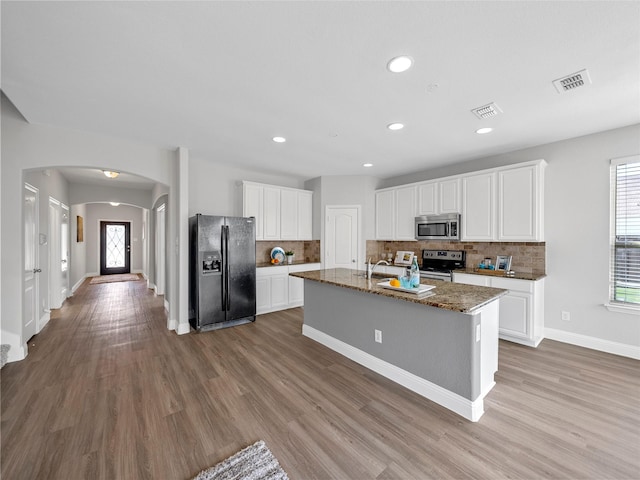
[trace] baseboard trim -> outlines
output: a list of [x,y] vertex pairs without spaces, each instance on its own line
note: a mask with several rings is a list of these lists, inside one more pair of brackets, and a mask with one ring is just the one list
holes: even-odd
[[613,354],[640,360],[640,347],[601,339],[594,337],[584,335],[551,328],[545,328],[545,337],[549,339],[578,346]]
[[175,332],[179,335],[189,334],[191,328],[189,323],[185,323],[179,323]]
[[41,317],[38,322],[38,332],[39,334],[49,321],[50,319],[50,312],[45,312]]
[[88,277],[90,275],[86,274],[72,287],[72,295],[77,290]]
[[469,400],[398,367],[371,355],[307,325],[303,325],[302,334],[311,339],[389,379],[473,422],[477,422],[484,413],[483,400],[484,394],[474,401]]
[[168,319],[167,322],[167,329],[170,330],[177,330],[178,325],[178,321],[174,319]]

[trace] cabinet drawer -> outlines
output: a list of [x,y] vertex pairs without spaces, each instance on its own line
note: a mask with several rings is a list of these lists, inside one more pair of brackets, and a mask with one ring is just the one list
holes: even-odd
[[491,277],[491,286],[496,288],[500,288],[507,289],[511,291],[516,291],[526,293],[533,293],[533,281],[517,279]]

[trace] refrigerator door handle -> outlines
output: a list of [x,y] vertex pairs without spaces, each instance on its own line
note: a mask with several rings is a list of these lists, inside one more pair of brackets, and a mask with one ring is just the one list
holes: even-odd
[[226,312],[230,310],[230,302],[229,281],[229,277],[230,271],[228,254],[229,256],[229,226],[224,224],[223,229],[224,255],[224,296],[224,303],[223,308]]

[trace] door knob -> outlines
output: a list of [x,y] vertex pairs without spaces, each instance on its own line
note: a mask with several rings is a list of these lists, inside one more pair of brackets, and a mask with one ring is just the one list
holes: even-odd
[[34,268],[33,271],[33,273],[40,273],[43,271],[39,268]]

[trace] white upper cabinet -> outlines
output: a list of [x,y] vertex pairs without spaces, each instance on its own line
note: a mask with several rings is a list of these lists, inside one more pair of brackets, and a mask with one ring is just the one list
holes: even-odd
[[460,213],[461,209],[461,203],[460,199],[461,195],[460,188],[461,180],[457,178],[439,181],[438,184],[438,190],[439,208],[437,213],[441,214],[452,213]]
[[421,183],[417,185],[418,206],[416,215],[433,215],[449,213],[460,213],[461,209],[460,202],[460,178],[457,178],[442,180]]
[[376,240],[415,240],[414,226],[416,213],[416,201],[417,189],[414,185],[406,187],[399,187],[377,191],[375,195],[376,205]]
[[265,186],[264,189],[263,227],[264,231],[263,236],[263,240],[277,240],[281,238],[281,227],[280,223],[281,215],[281,189],[276,187],[269,187]]
[[312,240],[312,204],[313,192],[309,191],[249,182],[243,182],[243,216],[254,216],[256,220],[256,240]]
[[495,190],[496,176],[495,172],[466,176],[462,178],[462,211],[461,220],[462,228],[461,232],[462,240],[473,241],[491,241],[495,239]]
[[242,215],[245,217],[255,217],[256,221],[256,240],[263,240],[263,229],[264,207],[263,196],[264,192],[263,187],[264,186],[250,183],[243,183],[243,211]]
[[543,206],[543,187],[545,162],[541,162],[536,164],[523,167],[516,167],[498,171],[498,240],[505,241],[542,241],[544,236],[542,216]]
[[415,240],[415,230],[416,202],[416,186],[404,187],[395,189],[395,240]]
[[280,198],[281,206],[280,210],[281,218],[281,222],[280,239],[296,240],[298,236],[298,198],[296,190],[281,189]]
[[376,237],[377,240],[395,240],[395,194],[394,190],[377,191],[375,195],[376,213],[376,223],[375,221]]
[[376,213],[375,240],[415,240],[414,217],[418,215],[435,215],[453,213],[461,213],[461,241],[544,241],[544,171],[546,163],[543,159],[524,163],[406,185],[378,190],[375,194]]

